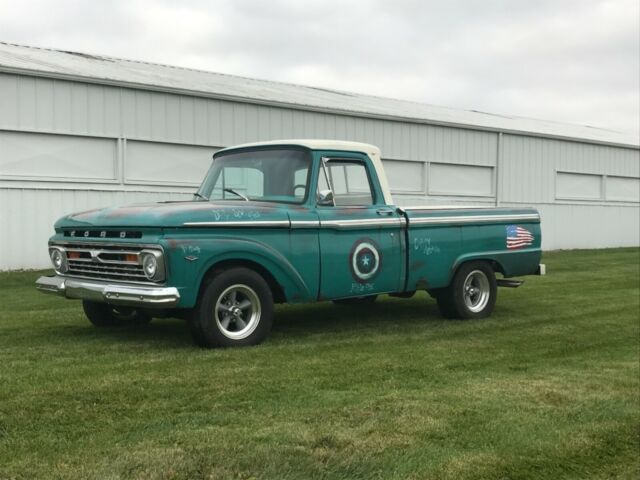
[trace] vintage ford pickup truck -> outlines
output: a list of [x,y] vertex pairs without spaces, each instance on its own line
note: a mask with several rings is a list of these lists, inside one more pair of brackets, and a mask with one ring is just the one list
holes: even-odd
[[55,224],[55,233],[49,241],[49,253],[56,275],[38,278],[37,286],[41,291],[81,300],[87,317],[95,326],[109,326],[127,321],[142,323],[159,316],[186,317],[196,343],[205,347],[254,345],[262,341],[271,329],[275,303],[296,303],[332,300],[338,304],[370,303],[381,293],[408,298],[421,289],[436,299],[440,310],[445,317],[468,319],[488,317],[494,308],[498,286],[516,287],[522,282],[508,278],[545,272],[540,262],[541,250],[540,218],[537,210],[477,207],[398,207],[393,204],[377,146],[353,142],[310,140],[289,140],[242,145],[217,151],[205,179],[191,201],[162,202],[92,210],[65,216]]

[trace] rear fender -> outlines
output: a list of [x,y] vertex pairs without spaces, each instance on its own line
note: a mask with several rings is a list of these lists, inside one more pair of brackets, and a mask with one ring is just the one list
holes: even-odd
[[486,261],[493,264],[495,270],[501,273],[506,277],[518,276],[535,274],[540,262],[541,252],[540,248],[533,248],[529,249],[524,249],[505,251],[475,252],[461,255],[455,260],[449,273],[449,284],[452,280],[453,276],[461,265],[470,261]]

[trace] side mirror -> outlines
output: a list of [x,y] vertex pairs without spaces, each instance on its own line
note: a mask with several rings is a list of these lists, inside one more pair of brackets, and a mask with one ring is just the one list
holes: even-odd
[[320,190],[318,193],[317,200],[318,205],[325,206],[334,206],[334,196],[332,190],[328,189],[324,190]]

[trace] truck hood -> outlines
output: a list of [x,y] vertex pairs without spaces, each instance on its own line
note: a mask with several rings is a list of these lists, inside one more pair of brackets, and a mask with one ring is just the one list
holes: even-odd
[[168,202],[137,204],[97,209],[75,213],[61,218],[55,225],[56,229],[61,228],[118,227],[161,228],[169,228],[184,227],[185,223],[198,222],[218,222],[222,223],[244,221],[254,222],[261,221],[288,221],[287,209],[293,206],[261,202],[227,201],[217,203],[206,201],[185,201],[183,202]]

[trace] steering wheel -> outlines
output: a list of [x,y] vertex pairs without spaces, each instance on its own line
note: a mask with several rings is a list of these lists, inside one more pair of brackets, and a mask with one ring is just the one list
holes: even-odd
[[300,188],[305,189],[306,189],[306,185],[304,184],[298,184],[293,187],[294,196],[296,196],[295,191]]

